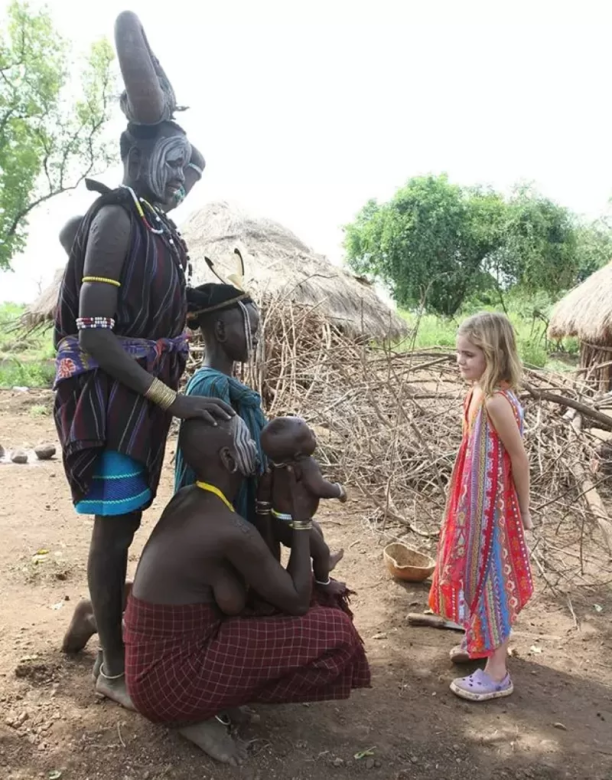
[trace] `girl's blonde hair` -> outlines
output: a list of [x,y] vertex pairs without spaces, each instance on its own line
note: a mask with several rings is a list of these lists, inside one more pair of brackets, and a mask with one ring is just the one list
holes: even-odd
[[458,335],[465,337],[475,346],[483,350],[487,367],[479,382],[485,396],[489,398],[502,383],[506,383],[510,389],[517,390],[522,376],[522,365],[518,354],[514,329],[508,318],[504,314],[492,312],[484,312],[472,316],[461,324],[458,331]]

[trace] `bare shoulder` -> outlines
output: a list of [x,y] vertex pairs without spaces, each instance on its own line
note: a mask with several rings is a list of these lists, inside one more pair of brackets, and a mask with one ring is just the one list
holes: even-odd
[[102,207],[92,220],[87,240],[85,263],[85,275],[101,276],[118,279],[129,248],[131,228],[130,218],[125,209],[117,205],[108,205]]
[[129,235],[131,225],[129,216],[126,210],[122,206],[114,204],[110,204],[101,207],[93,219],[91,225],[90,232],[95,233],[105,232],[111,230],[116,233],[121,233]]
[[485,399],[485,407],[488,413],[494,418],[500,419],[509,418],[514,419],[514,413],[509,400],[501,393],[498,393]]
[[223,530],[221,534],[222,543],[231,559],[233,556],[258,557],[265,554],[268,549],[258,530],[250,523],[237,514],[228,512],[223,519]]
[[228,513],[228,518],[230,527],[233,535],[239,538],[244,539],[249,537],[258,533],[251,524],[236,513]]

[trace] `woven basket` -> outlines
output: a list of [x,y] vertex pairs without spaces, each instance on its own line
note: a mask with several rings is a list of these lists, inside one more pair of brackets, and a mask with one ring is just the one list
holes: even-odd
[[383,556],[388,569],[392,575],[398,579],[413,582],[421,582],[427,579],[433,572],[435,568],[435,561],[431,558],[413,549],[402,543],[394,543],[389,545],[384,549]]

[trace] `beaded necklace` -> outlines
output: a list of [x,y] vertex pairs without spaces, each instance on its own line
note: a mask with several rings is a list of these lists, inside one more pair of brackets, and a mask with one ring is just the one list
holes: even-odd
[[[129,192],[138,214],[147,229],[154,234],[159,236],[169,248],[172,254],[178,261],[177,265],[186,276],[187,285],[190,283],[193,269],[187,250],[187,246],[174,222],[168,218],[164,212],[149,203],[146,199],[138,197],[132,188],[127,185],[120,185]],[[156,229],[147,218],[146,208],[154,223],[159,224]],[[184,266],[179,248],[182,248],[185,258]]]
[[202,490],[213,494],[219,498],[231,512],[236,512],[233,506],[220,489],[215,486],[205,482],[201,481],[196,481],[196,486]]

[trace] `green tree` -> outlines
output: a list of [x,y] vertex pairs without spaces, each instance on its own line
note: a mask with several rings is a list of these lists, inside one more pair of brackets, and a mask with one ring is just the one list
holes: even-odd
[[480,292],[503,306],[505,295],[511,288],[531,294],[542,290],[553,296],[569,288],[612,259],[612,230],[605,220],[586,224],[569,210],[540,195],[531,187],[518,187],[508,200],[490,189],[460,187],[450,183],[445,176],[413,178],[386,204],[369,201],[352,224],[345,226],[345,249],[349,264],[357,271],[381,279],[389,285],[397,302],[406,308],[421,302],[438,314],[454,315],[468,298]]
[[67,42],[60,36],[46,10],[33,11],[25,1],[14,0],[9,5],[0,30],[0,268],[8,268],[14,255],[23,250],[27,239],[29,215],[35,207],[63,192],[75,189],[86,176],[107,166],[114,157],[104,139],[104,129],[110,115],[114,82],[111,65],[114,56],[112,48],[106,39],[94,43],[87,59],[80,69],[80,92],[70,76],[75,69]]
[[577,229],[579,222],[571,211],[538,194],[533,188],[524,186],[516,189],[507,202],[499,237],[499,246],[491,260],[506,287],[517,285],[529,293],[542,289],[554,294],[573,285],[577,277],[579,265]]
[[591,222],[579,225],[577,232],[578,269],[576,282],[580,283],[597,270],[612,261],[612,229],[608,219],[602,218]]
[[428,307],[441,314],[452,315],[456,313],[468,295],[483,284],[485,260],[498,245],[498,226],[502,220],[504,203],[500,196],[490,190],[464,189],[449,182],[446,176],[415,177],[397,192],[390,202],[383,205],[370,201],[359,214],[354,223],[345,226],[345,246],[348,262],[356,270],[379,278],[389,284],[398,303],[409,307],[424,301]]

